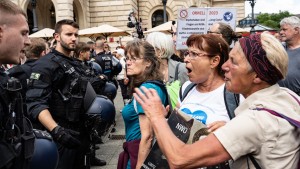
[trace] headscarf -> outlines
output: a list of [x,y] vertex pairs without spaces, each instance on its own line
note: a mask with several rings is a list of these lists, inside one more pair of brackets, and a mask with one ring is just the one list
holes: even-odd
[[276,83],[280,80],[284,78],[282,74],[276,67],[271,64],[266,55],[266,51],[262,48],[261,38],[261,34],[252,34],[254,35],[250,35],[250,37],[240,38],[239,42],[243,51],[246,56],[247,59],[251,66],[257,74],[259,78],[268,83],[272,85]]

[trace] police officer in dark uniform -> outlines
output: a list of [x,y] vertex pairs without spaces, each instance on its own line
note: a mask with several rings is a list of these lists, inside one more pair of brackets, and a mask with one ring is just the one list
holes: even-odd
[[105,74],[107,76],[110,81],[113,77],[111,73],[112,69],[112,64],[111,57],[110,55],[105,53],[104,46],[105,43],[101,41],[103,40],[98,39],[97,41],[96,39],[95,49],[96,55],[92,60],[99,64],[101,67],[104,75]]
[[32,68],[32,72],[28,86],[28,90],[26,94],[27,98],[27,107],[29,115],[40,122],[51,134],[57,144],[59,152],[59,160],[58,169],[70,169],[85,168],[89,166],[88,161],[85,160],[85,156],[89,146],[88,133],[85,129],[85,125],[82,119],[84,116],[84,107],[83,102],[89,81],[100,87],[105,85],[106,81],[97,76],[91,80],[86,75],[80,64],[70,57],[70,53],[75,50],[78,38],[78,33],[79,25],[73,21],[65,19],[56,23],[54,37],[57,42],[56,48],[46,55],[37,61],[35,63]]
[[35,61],[46,54],[49,53],[49,46],[47,42],[44,39],[40,38],[32,38],[31,40],[30,38],[31,44],[25,48],[25,54],[26,58],[27,58],[25,63],[21,65],[17,65],[9,69],[8,72],[10,77],[14,77],[20,80],[20,81],[22,85],[22,95],[24,99],[26,96],[27,87],[27,83],[29,80],[31,73],[31,69]]
[[[100,52],[96,54],[97,55],[93,58],[93,62],[94,61],[100,65],[102,69],[104,75],[106,75],[108,79],[108,81],[112,82],[115,86],[117,88],[118,88],[117,79],[116,81],[115,76],[119,74],[121,72],[122,68],[122,66],[118,59],[111,54],[107,54],[103,51],[100,51]],[[104,45],[104,43],[97,41],[96,42],[96,47],[100,45],[100,46]],[[96,50],[97,52],[97,47]]]
[[96,76],[102,74],[102,69],[100,65],[93,61],[90,61],[91,56],[87,53],[89,53],[89,47],[87,43],[83,42],[78,42],[78,43],[74,52],[74,58],[76,58],[82,65],[86,72],[89,76]]
[[[23,110],[26,117],[27,115],[27,108],[25,100],[26,98],[27,84],[29,80],[31,73],[31,69],[35,61],[46,54],[50,51],[49,48],[48,44],[44,39],[40,38],[33,38],[29,40],[31,40],[31,44],[25,48],[25,54],[26,58],[27,58],[25,63],[21,65],[17,65],[11,68],[7,71],[9,76],[17,78],[21,83],[22,87],[21,92],[23,100],[24,98],[23,105]],[[41,128],[40,124],[38,123],[33,123],[34,128]]]
[[74,61],[81,65],[82,70],[84,71],[87,77],[89,77],[89,81],[92,85],[93,89],[95,90],[96,94],[101,95],[106,95],[105,87],[107,84],[103,87],[104,86],[98,83],[103,83],[103,81],[107,81],[108,80],[106,76],[103,74],[102,73],[102,69],[100,65],[93,61],[90,61],[90,57],[88,54],[88,47],[86,43],[84,42],[78,42],[78,43],[74,52]]
[[[21,107],[17,102],[22,101],[22,99],[19,95],[15,95],[15,93],[12,89],[16,89],[15,80],[9,78],[2,68],[0,70],[0,168],[11,169],[18,169],[29,168],[28,163],[33,150],[32,144],[35,138],[31,136],[32,131],[25,127],[23,121],[23,114],[16,110]],[[31,43],[28,37],[29,29],[26,18],[27,18],[26,13],[16,5],[10,1],[4,0],[0,0],[0,65],[5,64],[20,64],[20,57],[24,52],[25,47]]]
[[[79,60],[77,60],[82,66],[87,74],[90,76],[97,76],[101,74],[102,72],[100,65],[93,61],[88,61],[90,60],[89,49],[89,45],[84,42],[78,42],[78,43],[74,52],[74,57]],[[102,166],[106,165],[106,161],[100,159],[96,157],[96,149],[98,149],[100,148],[95,145],[97,143],[101,143],[102,141],[100,136],[99,135],[97,139],[90,140],[92,141],[91,147],[90,145],[91,150],[90,160],[91,166]],[[96,91],[98,92],[97,94],[105,95],[104,91]]]
[[90,58],[93,58],[96,54],[94,49],[95,43],[94,41],[88,41],[87,44],[88,45],[90,49],[89,48],[90,54]]
[[[103,74],[107,76],[109,82],[111,82],[114,86],[117,91],[118,88],[118,83],[115,77],[117,75],[121,72],[122,68],[122,66],[118,59],[111,54],[106,54],[104,50],[105,41],[101,38],[99,38],[96,40],[95,47],[96,55],[92,60],[99,64],[101,66],[103,73]],[[109,97],[113,103],[114,98],[115,97]],[[114,132],[117,130],[114,128],[113,127],[112,132]],[[114,125],[115,127],[116,123],[114,123]]]

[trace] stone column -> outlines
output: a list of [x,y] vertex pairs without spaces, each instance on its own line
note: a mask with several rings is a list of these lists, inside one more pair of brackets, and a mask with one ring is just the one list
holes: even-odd
[[56,22],[61,20],[64,19],[69,19],[73,20],[73,0],[59,0],[58,2],[57,0],[56,9],[57,7],[56,12]]
[[38,30],[38,25],[37,27],[38,22],[37,24],[36,8],[37,4],[36,0],[31,0],[32,11],[33,15],[33,27],[32,32],[37,32]]

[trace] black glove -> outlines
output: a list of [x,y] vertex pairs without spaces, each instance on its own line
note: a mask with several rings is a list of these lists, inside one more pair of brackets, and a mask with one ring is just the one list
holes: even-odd
[[93,88],[97,94],[102,94],[104,88],[108,80],[107,76],[106,76],[103,74],[100,75],[89,80]]
[[66,129],[60,126],[56,126],[51,132],[53,139],[65,147],[70,148],[76,148],[80,146],[81,144],[79,140],[74,137],[75,136],[77,136],[81,133],[68,129]]

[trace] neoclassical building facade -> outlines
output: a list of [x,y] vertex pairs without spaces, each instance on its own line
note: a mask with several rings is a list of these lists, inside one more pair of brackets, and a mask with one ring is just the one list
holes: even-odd
[[[142,20],[143,29],[148,29],[160,24],[163,23],[163,10],[164,8],[162,0],[11,0],[27,12],[29,25],[31,30],[35,27],[39,29],[46,28],[51,28],[53,29],[56,22],[62,19],[73,19],[78,23],[81,29],[107,24],[117,27],[124,30],[130,31],[133,29],[127,28],[128,17],[129,11],[133,9]],[[167,0],[166,7],[167,20],[177,20],[177,12],[179,8],[198,7],[229,7],[237,9],[237,20],[244,18],[245,8],[245,0]],[[36,22],[33,21],[34,12],[36,15]]]

